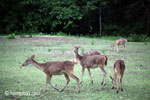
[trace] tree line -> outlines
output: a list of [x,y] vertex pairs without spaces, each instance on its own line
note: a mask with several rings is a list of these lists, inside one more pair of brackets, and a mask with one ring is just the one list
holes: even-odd
[[8,34],[13,32],[21,34],[22,33],[37,33],[41,32],[49,34],[52,34],[58,32],[63,32],[68,34],[77,35],[115,35],[128,36],[131,34],[145,34],[149,36],[150,36],[150,0],[1,0],[0,3],[1,8],[0,9],[0,34]]

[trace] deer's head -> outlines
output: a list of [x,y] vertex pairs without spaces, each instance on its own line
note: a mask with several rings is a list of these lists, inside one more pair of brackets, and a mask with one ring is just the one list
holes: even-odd
[[79,50],[80,46],[74,46],[73,48],[75,53],[77,54],[78,52],[78,48]]
[[89,55],[93,55],[93,49],[91,49],[88,53]]
[[113,86],[115,86],[116,85],[116,81],[111,75],[110,78],[112,81]]
[[22,65],[22,66],[26,66],[32,63],[33,60],[35,56],[33,55],[27,59]]

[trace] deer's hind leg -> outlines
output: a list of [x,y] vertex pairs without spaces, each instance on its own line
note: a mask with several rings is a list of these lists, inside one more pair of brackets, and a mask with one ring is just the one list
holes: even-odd
[[121,87],[121,91],[123,91],[122,82],[123,75],[122,73],[120,80]]
[[102,80],[101,85],[104,85],[105,87],[106,83],[106,76],[107,74],[104,68],[104,65],[99,65],[100,68],[103,73],[104,77],[103,75],[103,82]]
[[124,45],[124,49],[126,50],[126,42]]
[[52,85],[50,81],[51,81],[52,75],[47,74],[46,85],[46,89],[47,87],[48,82],[51,86],[53,88],[58,91],[59,91],[57,88]]

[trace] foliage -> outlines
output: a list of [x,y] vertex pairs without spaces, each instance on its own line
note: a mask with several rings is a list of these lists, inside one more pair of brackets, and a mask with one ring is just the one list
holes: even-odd
[[149,12],[149,7],[148,5],[149,1],[140,0],[136,0],[131,2],[130,1],[116,0],[1,0],[0,5],[2,9],[0,9],[1,16],[0,27],[0,33],[6,34],[14,32],[19,34],[24,33],[37,33],[41,32],[50,34],[52,33],[63,32],[68,34],[79,35],[87,35],[92,36],[94,32],[98,34],[94,36],[99,36],[99,13],[100,13],[99,9],[101,6],[102,10],[102,34],[105,35],[112,35],[117,36],[119,35],[124,36],[128,36],[132,33],[139,34],[139,33],[143,33],[149,35],[150,35],[150,30],[149,26],[150,20]]
[[150,42],[149,39],[150,41],[150,38],[146,35],[142,34],[140,35],[134,34],[130,34],[129,38],[128,36],[128,41],[136,42]]
[[8,35],[5,37],[8,39],[15,39],[15,33],[12,33]]
[[66,36],[66,34],[65,33],[60,31],[61,32],[57,32],[56,35],[59,36]]
[[106,40],[115,40],[121,38],[121,36],[104,36],[99,39]]

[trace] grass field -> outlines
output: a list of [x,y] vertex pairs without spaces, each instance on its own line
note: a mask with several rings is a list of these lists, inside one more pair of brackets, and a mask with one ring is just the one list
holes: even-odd
[[[110,50],[110,46],[114,41],[95,38],[73,37],[46,36],[35,36],[31,38],[20,38],[18,35],[16,39],[7,39],[1,36],[0,39],[0,100],[150,100],[150,43],[146,44],[139,42],[128,42],[126,51],[121,47],[119,52],[113,51]],[[108,57],[108,64],[105,68],[107,72],[107,82],[106,86],[102,86],[101,83],[103,75],[99,68],[91,70],[92,76],[95,84],[90,84],[90,78],[87,70],[85,70],[83,81],[80,87],[81,91],[78,95],[77,91],[77,83],[72,78],[68,85],[63,92],[59,92],[55,90],[49,85],[48,87],[48,91],[44,93],[39,92],[45,88],[45,83],[46,77],[44,73],[32,65],[26,67],[20,68],[23,63],[26,59],[34,54],[35,56],[35,60],[41,63],[49,61],[71,60],[75,57],[74,53],[72,49],[73,45],[79,45],[82,44],[80,50],[79,48],[80,53],[89,51],[91,49],[95,49],[99,50],[102,54],[106,54]],[[112,85],[110,77],[108,76],[113,75],[113,64],[117,59],[121,59],[125,61],[126,67],[125,74],[123,80],[123,84],[124,90],[122,93],[120,90],[119,94],[116,94],[116,89],[112,90],[111,87]],[[64,75],[54,76],[53,75],[51,83],[57,86],[59,89],[63,87],[66,82]],[[74,66],[75,74],[79,78],[81,78],[81,67],[79,64]]]

